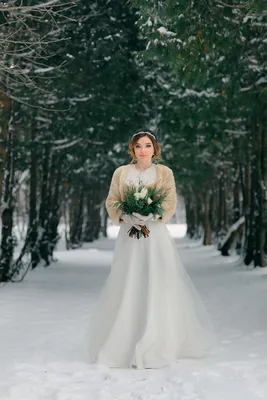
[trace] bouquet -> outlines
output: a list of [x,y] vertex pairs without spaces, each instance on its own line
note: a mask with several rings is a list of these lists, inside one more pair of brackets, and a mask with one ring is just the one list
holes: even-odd
[[[141,216],[154,216],[156,221],[156,217],[162,217],[163,213],[162,204],[167,195],[167,194],[162,188],[158,189],[151,187],[146,187],[143,185],[136,186],[131,184],[126,190],[123,197],[123,201],[116,202],[114,206],[125,215],[133,216],[134,214],[138,214]],[[145,238],[149,237],[150,232],[146,225],[140,225],[139,226],[137,222],[136,226],[132,226],[128,232],[130,237],[139,239],[140,237],[144,236]]]

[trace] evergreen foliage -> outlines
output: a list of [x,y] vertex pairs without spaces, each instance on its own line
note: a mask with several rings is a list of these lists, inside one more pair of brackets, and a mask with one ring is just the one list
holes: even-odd
[[188,234],[193,237],[198,237],[202,229],[204,244],[210,244],[217,240],[219,249],[221,238],[226,234],[227,230],[243,213],[246,217],[246,228],[244,258],[248,263],[254,260],[254,266],[265,266],[267,219],[266,196],[267,191],[266,158],[267,150],[266,101],[267,65],[266,61],[267,45],[266,2],[249,1],[200,1],[196,2],[180,1],[136,1],[131,2],[140,9],[139,27],[143,35],[147,40],[147,46],[143,56],[145,60],[157,60],[165,66],[161,73],[161,85],[165,100],[161,106],[158,125],[169,149],[168,161],[175,170],[178,186],[186,198]]

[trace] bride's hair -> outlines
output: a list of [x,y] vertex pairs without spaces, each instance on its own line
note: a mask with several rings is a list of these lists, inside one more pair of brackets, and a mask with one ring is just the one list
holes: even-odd
[[156,137],[155,133],[150,129],[144,128],[146,129],[140,129],[135,132],[129,142],[128,146],[129,150],[128,152],[132,157],[130,164],[133,164],[136,160],[134,149],[135,144],[137,143],[140,138],[147,136],[152,142],[154,149],[154,153],[153,160],[156,160],[161,161],[161,146]]

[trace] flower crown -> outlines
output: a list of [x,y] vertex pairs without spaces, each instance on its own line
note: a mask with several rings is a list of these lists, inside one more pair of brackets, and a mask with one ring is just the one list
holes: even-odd
[[151,133],[148,131],[141,131],[137,133],[135,133],[132,137],[132,139],[136,136],[144,133],[145,134],[152,137],[156,140],[157,140],[155,135]]

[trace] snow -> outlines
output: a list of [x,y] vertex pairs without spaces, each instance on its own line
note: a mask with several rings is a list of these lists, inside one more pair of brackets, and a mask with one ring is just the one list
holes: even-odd
[[238,130],[234,130],[227,129],[223,130],[227,133],[234,135],[239,136],[247,135],[247,131]]
[[30,174],[30,173],[29,169],[27,169],[23,171],[20,176],[18,182],[19,185],[23,183],[24,181],[24,180],[28,179],[28,178]]
[[77,97],[69,99],[69,102],[73,105],[74,105],[78,102],[87,102],[87,101],[92,99],[93,96],[90,93],[90,95],[86,97],[82,97],[78,98]]
[[56,68],[54,67],[44,67],[46,68],[42,67],[44,68],[38,67],[40,68],[37,68],[33,71],[37,74],[40,73],[44,73],[52,71]]
[[234,223],[228,230],[227,234],[224,237],[220,244],[222,248],[227,241],[230,236],[231,236],[232,232],[236,231],[241,225],[245,223],[245,216],[242,216],[239,220]]
[[223,77],[222,80],[223,83],[229,83],[230,82],[230,78],[228,75],[227,77]]
[[255,84],[256,85],[264,84],[267,83],[267,77],[263,77],[259,79]]
[[189,36],[188,41],[188,43],[191,43],[192,41],[196,41],[196,37],[194,36]]
[[76,139],[68,143],[52,147],[52,149],[53,151],[65,149],[71,147],[80,142],[84,139],[80,138],[77,138],[79,139]]
[[177,97],[182,98],[192,96],[203,97],[203,96],[207,98],[214,98],[219,96],[219,94],[217,93],[215,93],[211,90],[203,90],[199,92],[196,91],[191,89],[187,89],[182,92],[181,90],[175,91],[170,92],[170,95],[179,96]]
[[[170,31],[166,29],[167,28],[161,26],[161,27],[157,29],[158,32],[163,35],[170,36],[174,36],[177,34],[175,33]],[[179,40],[181,43],[183,42]]]
[[52,119],[48,118],[45,118],[39,115],[40,116],[36,116],[35,119],[37,121],[41,122],[50,123],[48,124],[52,123]]
[[253,85],[249,85],[251,86],[245,87],[240,89],[240,92],[243,92],[251,90],[253,87]]
[[110,225],[108,229],[110,238],[97,241],[80,250],[66,251],[62,242],[56,254],[58,261],[48,268],[41,267],[29,273],[22,283],[2,285],[0,293],[0,371],[1,375],[0,388],[0,400],[135,400],[235,400],[239,398],[243,400],[267,399],[267,305],[266,301],[267,287],[267,269],[246,269],[236,256],[222,257],[214,246],[202,246],[201,241],[190,241],[182,236],[185,232],[185,225],[168,225],[168,229],[176,238],[177,247],[186,268],[205,304],[213,322],[218,338],[218,350],[216,354],[201,360],[183,360],[164,368],[155,370],[113,369],[98,365],[90,365],[87,360],[86,340],[90,326],[90,315],[98,294],[108,275],[118,228]]

